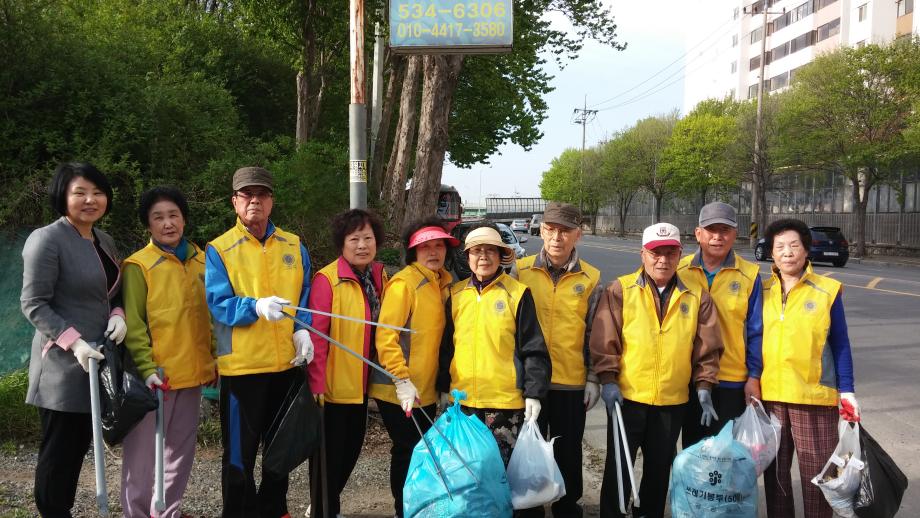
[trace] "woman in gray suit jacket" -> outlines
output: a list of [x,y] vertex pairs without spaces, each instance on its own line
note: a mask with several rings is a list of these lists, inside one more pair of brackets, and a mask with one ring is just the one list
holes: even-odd
[[91,344],[100,342],[107,337],[120,343],[127,332],[120,300],[120,264],[112,238],[93,225],[111,209],[112,189],[106,177],[89,163],[65,163],[58,167],[49,187],[51,205],[62,217],[56,221],[31,233],[22,251],[24,266],[21,309],[36,330],[31,349],[27,403],[38,407],[41,420],[42,436],[35,476],[34,497],[41,516],[70,517],[82,463],[92,440],[88,370],[89,358],[102,359],[102,355]]

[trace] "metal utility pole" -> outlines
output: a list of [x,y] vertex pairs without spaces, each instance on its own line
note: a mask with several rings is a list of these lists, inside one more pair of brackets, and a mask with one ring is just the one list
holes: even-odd
[[[758,240],[760,230],[765,224],[763,212],[765,208],[761,202],[766,188],[765,181],[765,166],[761,155],[763,143],[762,131],[763,101],[765,80],[766,50],[766,41],[768,29],[768,14],[784,14],[785,9],[781,12],[769,12],[767,8],[767,0],[761,0],[762,18],[762,29],[758,84],[757,105],[756,112],[752,180],[751,203],[750,246],[754,248]],[[754,14],[756,4],[752,8],[750,14]]]
[[593,120],[597,113],[597,110],[587,110],[586,95],[583,109],[574,108],[574,123],[582,125],[582,142],[581,171],[579,177],[579,208],[584,212],[584,198],[583,194],[584,190],[585,161],[586,141],[586,127],[587,123]]
[[[384,90],[383,81],[384,56],[385,52],[385,37],[379,21],[375,25],[375,37],[372,87],[371,126],[370,156],[373,156],[374,148],[380,125]],[[378,18],[383,18],[383,12],[378,10]]]
[[367,205],[367,119],[365,93],[364,20],[364,0],[350,0],[349,10],[350,18],[350,56],[351,76],[349,114],[349,186],[350,208],[366,209]]

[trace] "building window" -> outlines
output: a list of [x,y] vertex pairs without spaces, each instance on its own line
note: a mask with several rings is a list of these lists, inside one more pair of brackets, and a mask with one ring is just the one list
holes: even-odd
[[830,22],[821,26],[817,30],[817,41],[822,41],[835,35],[839,34],[840,30],[840,19],[838,18]]
[[857,48],[861,48],[865,46],[866,44],[866,40],[862,40],[858,42],[857,42],[856,46]]
[[749,70],[752,71],[760,67],[760,57],[759,55],[750,59],[749,66]]
[[785,72],[781,74],[770,79],[769,83],[771,87],[771,91],[774,90],[786,87],[789,83],[789,72]]
[[762,38],[763,34],[763,29],[764,28],[760,27],[750,32],[750,43],[752,44],[758,42]]
[[733,74],[737,72],[737,61],[733,61],[731,64],[731,73]]
[[758,84],[754,84],[749,86],[748,96],[747,98],[749,99],[756,98],[758,93]]
[[735,33],[732,37],[732,47],[736,47],[738,44],[738,35],[736,34]]
[[739,17],[740,13],[740,9],[739,7],[735,7],[733,13],[733,20],[737,20]]
[[914,0],[897,0],[897,16],[899,17],[904,16],[913,12]]
[[819,10],[823,8],[831,5],[833,4],[838,0],[815,0],[815,11]]
[[863,21],[867,18],[868,12],[868,4],[864,4],[858,7],[858,21],[862,22]]

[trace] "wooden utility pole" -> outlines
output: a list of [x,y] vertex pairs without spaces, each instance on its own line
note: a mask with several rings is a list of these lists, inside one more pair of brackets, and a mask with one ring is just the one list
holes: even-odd
[[364,17],[364,0],[350,0],[349,12],[350,16],[350,62],[351,70],[349,116],[349,186],[350,208],[358,208],[363,209],[367,207],[367,118],[365,94]]
[[583,193],[584,189],[585,164],[586,142],[586,127],[587,123],[593,120],[597,113],[597,110],[587,110],[586,95],[583,109],[574,108],[574,123],[582,125],[581,171],[579,177],[579,208],[584,213],[584,197]]

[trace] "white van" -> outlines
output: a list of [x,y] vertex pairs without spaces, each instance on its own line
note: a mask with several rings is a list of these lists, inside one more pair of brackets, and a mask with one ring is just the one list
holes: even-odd
[[529,231],[531,235],[540,235],[540,226],[542,222],[543,218],[543,214],[533,214],[530,223],[529,227]]

